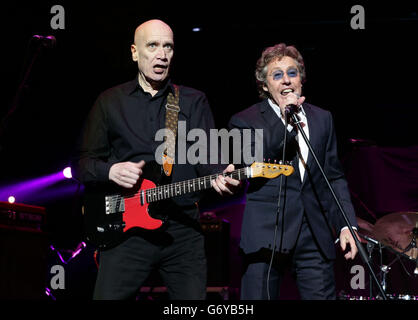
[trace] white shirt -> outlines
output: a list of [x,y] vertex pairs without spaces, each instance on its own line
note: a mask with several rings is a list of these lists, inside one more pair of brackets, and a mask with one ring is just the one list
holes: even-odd
[[[305,166],[307,162],[309,153],[309,149],[302,135],[298,129],[298,133],[296,138],[298,142],[300,151],[299,160],[299,168],[301,181],[303,182],[305,171]],[[309,129],[306,114],[302,106],[301,106],[300,110],[297,115],[298,115],[302,124],[305,134],[309,140]],[[270,105],[284,124],[285,121],[282,115],[280,107],[276,104],[270,99],[267,99]],[[293,129],[292,125],[288,124],[287,129],[289,132]],[[349,228],[346,226],[341,229],[340,232]],[[354,231],[358,229],[353,226]],[[336,242],[338,242],[338,238]]]
[[[299,145],[300,152],[299,157],[299,169],[301,181],[303,182],[305,171],[305,166],[307,162],[309,153],[309,149],[303,137],[301,131],[300,133],[298,129],[298,133],[296,138]],[[308,123],[305,111],[304,111],[302,105],[298,114],[298,115],[302,124],[303,129],[308,139],[309,139],[309,130]],[[276,104],[270,99],[267,99],[270,105],[284,124],[285,120],[282,115],[280,107]],[[292,125],[288,124],[287,129],[289,132],[293,129]]]

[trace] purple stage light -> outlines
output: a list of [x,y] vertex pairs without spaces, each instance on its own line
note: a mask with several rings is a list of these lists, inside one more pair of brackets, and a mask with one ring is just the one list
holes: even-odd
[[70,179],[72,178],[72,174],[71,167],[67,167],[63,170],[63,174],[65,178]]
[[66,260],[64,258],[61,252],[58,250],[52,245],[50,245],[50,249],[55,252],[60,260],[63,264],[67,264],[73,259],[81,253],[83,249],[87,246],[85,242],[84,241],[80,243],[74,251],[68,250],[64,250],[66,253],[71,252],[71,256]]
[[73,253],[70,260],[77,256],[83,249],[84,248],[86,247],[86,243],[85,242],[81,242],[77,248]]
[[9,196],[8,198],[8,202],[11,203],[15,203],[16,199],[14,196]]
[[47,286],[45,289],[45,294],[50,297],[54,302],[56,299],[51,292],[51,291]]
[[57,255],[61,261],[62,263],[67,264],[67,263],[64,259],[59,251],[55,249],[53,245],[50,245],[50,248],[51,250],[56,252],[57,254]]
[[38,178],[8,186],[2,187],[0,190],[0,200],[6,200],[10,194],[12,194],[22,200],[26,198],[29,195],[35,193],[41,189],[53,184],[58,181],[63,179],[61,171],[58,173],[50,174],[50,175]]
[[68,174],[71,174],[71,168],[69,167],[64,170],[65,173],[62,171],[45,176],[7,186],[0,186],[0,201],[7,201],[11,194],[16,198],[22,203],[27,202],[31,202],[35,200],[38,200],[43,197],[42,195],[44,190],[52,186],[58,182],[68,179]]

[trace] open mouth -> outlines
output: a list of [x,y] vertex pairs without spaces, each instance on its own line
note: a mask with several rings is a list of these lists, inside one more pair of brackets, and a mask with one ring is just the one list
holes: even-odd
[[158,73],[162,73],[169,67],[166,65],[162,65],[158,64],[153,66],[154,72]]
[[287,88],[281,91],[281,95],[285,96],[290,93],[292,93],[295,91],[291,88]]

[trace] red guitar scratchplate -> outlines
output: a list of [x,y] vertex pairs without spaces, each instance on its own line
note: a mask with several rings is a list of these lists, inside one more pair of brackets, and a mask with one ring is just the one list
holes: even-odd
[[148,204],[145,195],[144,198],[144,203],[142,206],[141,203],[140,192],[149,189],[157,187],[153,182],[149,180],[143,179],[140,189],[135,195],[135,197],[125,198],[125,211],[123,214],[123,220],[125,224],[124,232],[134,227],[138,227],[151,230],[156,229],[162,226],[163,222],[161,220],[152,218],[148,213]]

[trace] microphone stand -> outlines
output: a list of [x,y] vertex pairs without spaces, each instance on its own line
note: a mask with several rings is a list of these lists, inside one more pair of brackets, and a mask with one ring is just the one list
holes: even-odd
[[288,110],[289,113],[293,122],[301,133],[308,147],[310,152],[314,159],[322,174],[340,211],[345,221],[348,228],[354,239],[362,260],[366,264],[373,279],[382,296],[383,300],[388,300],[385,293],[374,272],[368,259],[368,256],[356,235],[346,214],[339,200],[336,195],[334,190],[329,181],[315,153],[310,142],[305,133],[300,123],[300,120],[294,111],[295,110]]
[[[23,76],[13,100],[10,110],[6,114],[0,123],[0,143],[3,135],[5,133],[8,119],[13,115],[19,106],[22,97],[25,89],[26,89],[28,80],[35,62],[40,55],[43,48],[52,48],[55,44],[55,39],[53,36],[45,37],[34,35],[29,41],[30,45],[35,40],[35,50],[30,61],[27,66],[25,65],[26,61],[24,61],[23,67],[25,68]],[[0,146],[0,152],[2,148],[0,144]],[[48,39],[48,42],[43,41]],[[29,51],[29,45],[28,49]]]
[[[367,249],[369,253],[368,260],[371,261],[372,259],[372,255],[374,248],[375,244],[380,244],[376,241],[366,236],[364,236],[367,242]],[[373,282],[371,281],[369,281],[369,298],[372,298],[373,296]],[[371,277],[370,275],[369,273],[369,277]]]

